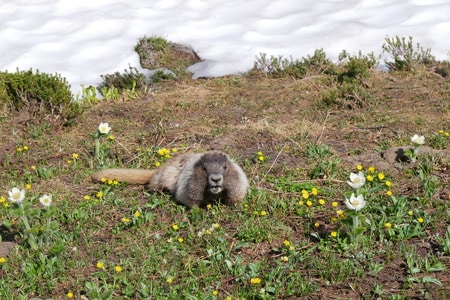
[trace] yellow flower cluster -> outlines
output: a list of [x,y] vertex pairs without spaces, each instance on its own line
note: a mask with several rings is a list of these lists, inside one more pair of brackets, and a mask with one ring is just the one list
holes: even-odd
[[[96,264],[96,268],[103,270],[107,269],[106,268],[105,263],[104,261],[98,261]],[[123,271],[123,268],[119,265],[115,265],[114,267],[114,271],[117,273],[119,273]],[[73,296],[73,294],[74,293],[70,292],[67,294],[69,297],[69,293],[72,293]]]
[[20,153],[24,152],[29,151],[29,147],[27,145],[23,145],[25,146],[17,147],[16,150],[19,154]]
[[450,132],[442,130],[439,130],[438,133],[445,136],[446,137],[450,137]]
[[119,183],[119,181],[114,179],[111,179],[101,178],[101,182],[105,183],[109,185],[118,185]]
[[252,277],[254,278],[251,278],[250,282],[252,285],[256,285],[261,283],[261,279],[257,277]]
[[285,240],[283,241],[283,245],[287,250],[291,251],[295,250],[295,248],[291,243],[289,240]]
[[259,211],[256,210],[252,212],[253,215],[258,216],[266,216],[268,214],[267,211],[263,210]]
[[157,150],[157,152],[158,156],[162,158],[168,159],[172,157],[171,154],[176,152],[179,150],[176,148],[169,149],[165,148],[161,148]]
[[267,155],[266,157],[262,151],[259,151],[255,153],[254,157],[256,162],[263,162],[267,160]]
[[[310,191],[303,189],[301,192],[301,199],[299,200],[298,205],[300,206],[307,205],[305,206],[310,207],[314,206],[314,202],[316,201],[319,206],[325,206],[327,202],[326,201],[326,200],[322,198],[317,199],[313,199],[319,195],[319,190],[317,187],[313,187]],[[337,202],[333,202],[332,205],[334,206],[338,206]]]
[[8,207],[9,205],[9,204],[4,196],[1,196],[0,199],[0,204],[4,207]]

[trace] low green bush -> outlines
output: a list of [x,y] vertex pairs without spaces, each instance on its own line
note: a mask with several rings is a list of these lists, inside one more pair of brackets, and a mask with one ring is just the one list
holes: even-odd
[[147,84],[145,75],[140,72],[135,68],[130,66],[128,70],[126,68],[123,73],[117,72],[111,74],[101,75],[102,80],[103,78],[103,83],[96,87],[101,94],[104,88],[114,88],[118,89],[119,93],[121,93],[127,90],[132,90],[136,89],[138,90],[144,88]]
[[26,110],[34,115],[45,115],[50,114],[60,117],[64,120],[71,119],[80,113],[80,109],[76,102],[74,102],[70,87],[65,78],[58,74],[54,74],[42,73],[37,70],[35,72],[31,69],[27,71],[17,71],[13,73],[5,72],[0,72],[0,106],[3,111],[10,111],[10,112]]

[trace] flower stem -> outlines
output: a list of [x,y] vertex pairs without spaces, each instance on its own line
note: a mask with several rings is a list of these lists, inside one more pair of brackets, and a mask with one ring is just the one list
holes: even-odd
[[20,217],[25,227],[27,234],[27,240],[32,250],[36,250],[39,248],[37,244],[35,235],[33,234],[31,230],[31,226],[30,226],[26,215],[25,214],[24,208],[22,202],[21,204],[20,202],[19,207],[21,211],[21,217]]

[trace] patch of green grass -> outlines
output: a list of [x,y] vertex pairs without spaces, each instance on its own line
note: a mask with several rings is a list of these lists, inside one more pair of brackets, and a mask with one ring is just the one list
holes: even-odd
[[[37,126],[15,124],[13,120],[0,120],[2,143],[0,150],[1,181],[5,187],[0,193],[0,249],[9,242],[17,243],[12,251],[0,252],[0,299],[58,298],[121,299],[160,298],[169,299],[272,299],[332,297],[345,294],[350,298],[408,299],[414,297],[442,298],[448,293],[450,229],[448,174],[449,161],[442,152],[418,153],[386,170],[374,168],[371,161],[362,159],[361,165],[349,166],[342,157],[351,154],[379,153],[389,147],[408,145],[410,132],[417,129],[426,135],[425,144],[435,149],[448,149],[447,116],[444,109],[437,114],[434,105],[423,106],[421,124],[416,123],[409,99],[427,100],[424,92],[419,99],[411,85],[424,88],[424,80],[434,83],[428,92],[439,100],[446,100],[447,87],[423,75],[410,81],[400,78],[392,86],[390,77],[374,76],[372,56],[343,56],[339,63],[330,68],[323,51],[317,51],[313,56],[302,59],[289,70],[278,70],[279,79],[251,74],[238,78],[226,78],[164,85],[150,98],[137,97],[134,102],[98,101],[95,88],[85,88],[84,96],[90,107],[72,128],[57,128],[44,121]],[[219,149],[228,151],[248,174],[251,187],[245,200],[233,207],[217,206],[190,210],[173,202],[168,194],[148,193],[142,186],[133,186],[110,180],[94,184],[89,177],[95,170],[112,167],[157,168],[179,152],[208,150]],[[374,93],[380,103],[364,101],[368,107],[355,105],[350,109],[340,109],[343,100],[351,101],[341,93],[347,84]],[[9,200],[8,192],[14,187],[26,189],[23,208]],[[48,210],[38,201],[43,194],[51,194],[53,201]],[[289,73],[301,77],[318,74],[320,79],[299,80],[283,76]],[[330,105],[325,109],[313,105],[328,94]],[[361,131],[379,124],[396,130]],[[275,70],[284,63],[268,60],[268,65]],[[117,92],[111,88],[104,92],[114,101]],[[110,122],[101,131],[98,122]],[[380,77],[378,89],[370,84]],[[403,126],[408,117],[414,121]]]

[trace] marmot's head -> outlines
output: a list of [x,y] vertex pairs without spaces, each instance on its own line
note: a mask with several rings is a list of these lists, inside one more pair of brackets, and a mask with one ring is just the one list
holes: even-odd
[[206,184],[205,191],[214,194],[218,194],[223,191],[224,175],[227,171],[228,166],[229,162],[228,157],[224,153],[218,152],[208,152],[201,156],[200,160],[197,162],[196,167],[198,171],[203,173],[206,178]]

